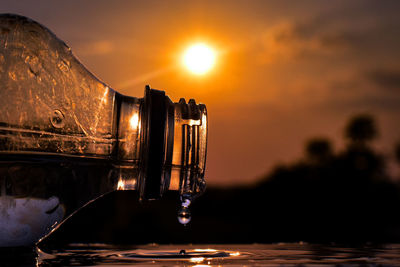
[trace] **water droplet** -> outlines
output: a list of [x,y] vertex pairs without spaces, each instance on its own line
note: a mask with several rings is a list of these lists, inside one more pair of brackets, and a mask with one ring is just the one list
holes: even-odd
[[69,66],[69,62],[67,61],[63,60],[59,62],[58,65],[59,69],[64,72],[68,72],[70,68]]
[[39,76],[41,68],[40,61],[39,63],[39,58],[33,55],[29,55],[25,57],[25,62],[28,66],[28,75],[29,73],[32,77],[36,77],[40,82],[41,80],[41,78]]
[[183,197],[185,198],[182,198],[181,206],[185,208],[189,208],[189,207],[191,203],[191,199],[187,197]]
[[191,194],[185,193],[183,193],[180,198],[181,202],[181,207],[178,213],[178,220],[181,224],[185,225],[190,222],[191,218],[191,213],[189,207],[191,204],[192,197]]
[[190,210],[186,207],[183,207],[179,210],[178,215],[178,220],[181,224],[185,225],[189,223],[191,219],[191,214]]
[[53,127],[57,128],[61,128],[64,127],[65,123],[65,118],[63,114],[60,110],[54,110],[51,115],[50,117],[50,121]]
[[15,81],[17,80],[17,76],[16,76],[15,72],[10,71],[9,73],[8,73],[10,78]]
[[181,255],[185,255],[186,253],[187,252],[183,249],[181,250],[180,250],[179,254]]

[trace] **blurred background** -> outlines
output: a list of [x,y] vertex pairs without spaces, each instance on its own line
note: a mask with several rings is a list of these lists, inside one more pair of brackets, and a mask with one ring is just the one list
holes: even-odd
[[[85,208],[59,229],[45,242],[52,243],[91,242],[126,243],[243,243],[289,241],[394,242],[400,240],[399,191],[400,169],[400,22],[398,1],[119,1],[20,1],[2,0],[0,13],[15,13],[29,17],[46,26],[70,46],[76,57],[101,80],[120,93],[142,98],[145,85],[165,91],[174,102],[183,96],[206,104],[209,112],[209,139],[206,178],[209,187],[206,193],[192,205],[193,220],[187,227],[177,223],[178,195],[169,192],[161,202],[138,203],[135,192],[116,192],[108,195]],[[215,51],[215,65],[204,75],[193,75],[182,63],[182,56],[188,47],[198,42],[206,44]]]

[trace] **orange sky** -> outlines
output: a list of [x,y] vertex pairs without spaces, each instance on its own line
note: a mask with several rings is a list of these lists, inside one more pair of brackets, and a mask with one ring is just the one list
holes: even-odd
[[[101,80],[123,94],[142,97],[145,85],[149,84],[154,88],[165,90],[172,100],[178,101],[180,97],[193,98],[206,104],[209,112],[209,145],[206,174],[208,183],[214,185],[225,185],[256,181],[278,163],[296,160],[302,156],[304,143],[308,139],[321,136],[330,138],[337,151],[343,146],[343,127],[351,115],[363,112],[374,114],[380,129],[380,137],[376,144],[377,148],[389,158],[392,154],[393,144],[400,139],[400,37],[400,2],[396,1],[157,1],[63,1],[19,1],[3,0],[0,9],[2,13],[16,13],[30,17],[51,29],[57,36],[68,44],[82,63]],[[178,64],[184,49],[194,41],[207,42],[221,52],[213,72],[200,77],[191,75]]]

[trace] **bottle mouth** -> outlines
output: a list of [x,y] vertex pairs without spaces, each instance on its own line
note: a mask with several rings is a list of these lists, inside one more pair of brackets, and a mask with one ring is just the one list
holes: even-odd
[[206,160],[207,144],[207,111],[205,105],[196,103],[192,98],[188,103],[183,99],[176,103],[174,103],[166,96],[164,91],[155,90],[146,85],[145,95],[142,101],[140,109],[140,120],[141,124],[140,131],[140,157],[138,187],[141,199],[159,199],[166,190],[178,190],[181,195],[191,196],[191,198],[195,198],[205,190],[205,181],[204,177]]

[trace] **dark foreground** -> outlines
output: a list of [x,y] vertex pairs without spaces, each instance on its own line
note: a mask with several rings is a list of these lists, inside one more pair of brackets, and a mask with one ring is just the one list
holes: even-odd
[[[77,214],[41,245],[59,247],[63,244],[78,243],[101,243],[135,245],[152,243],[163,244],[238,244],[293,242],[352,244],[356,245],[369,243],[400,243],[400,177],[390,177],[387,171],[388,157],[375,150],[371,142],[377,131],[372,117],[365,115],[351,119],[345,131],[347,145],[340,149],[334,149],[328,139],[320,138],[312,139],[305,144],[305,156],[289,164],[279,165],[262,177],[257,184],[239,187],[207,188],[206,193],[191,205],[192,221],[185,227],[177,223],[177,214],[180,204],[177,192],[167,192],[160,201],[139,202],[137,193],[125,191],[114,192],[96,201]],[[396,150],[396,157],[400,165],[400,142]]]

